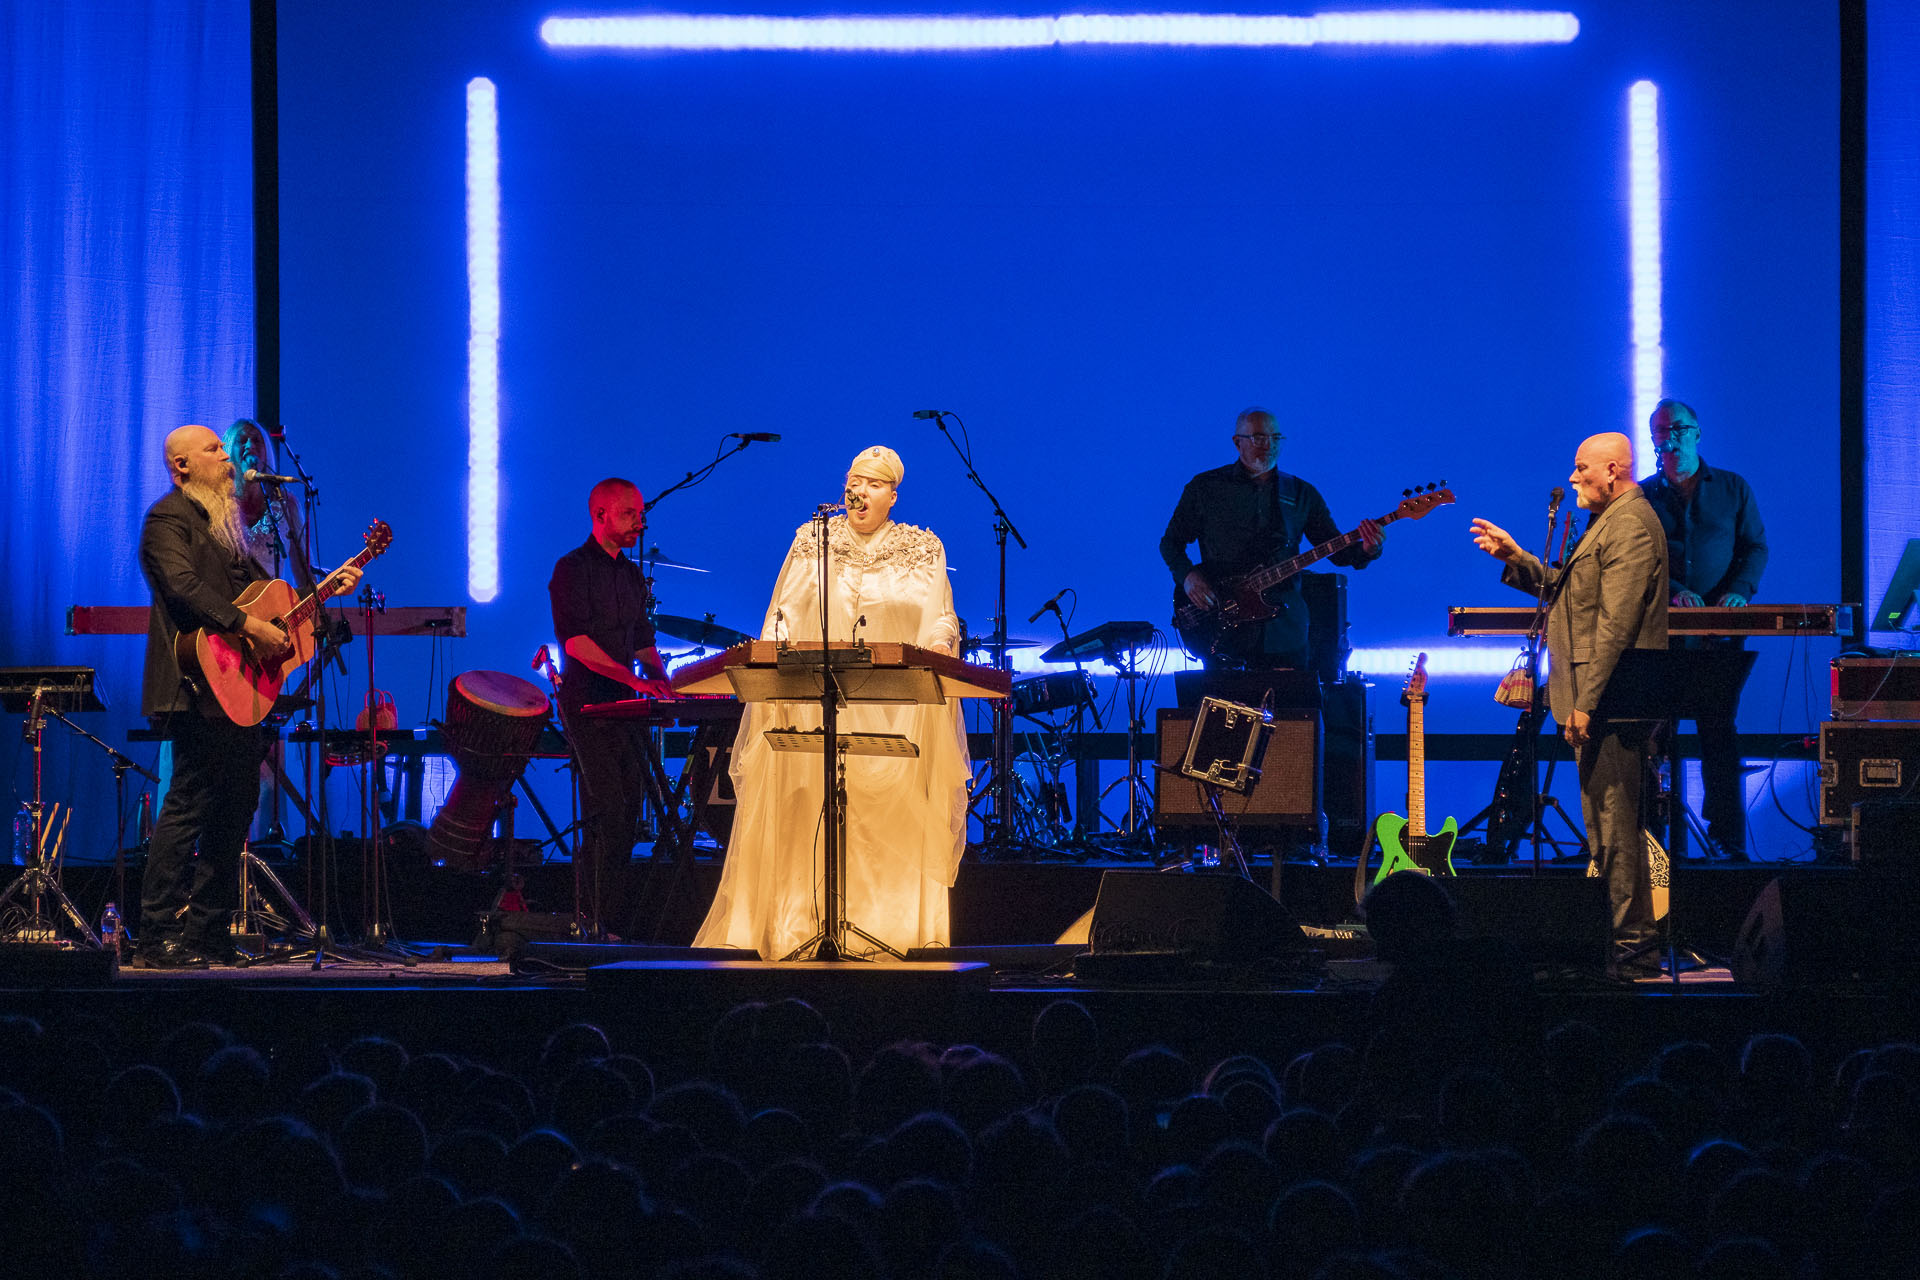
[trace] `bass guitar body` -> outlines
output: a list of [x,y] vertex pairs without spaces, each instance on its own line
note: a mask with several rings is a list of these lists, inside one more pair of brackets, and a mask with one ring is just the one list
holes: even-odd
[[311,659],[317,644],[310,627],[288,629],[282,620],[298,603],[293,589],[282,580],[252,583],[233,603],[249,616],[280,625],[288,634],[293,648],[277,659],[258,661],[244,637],[203,629],[181,634],[176,641],[181,668],[213,695],[223,711],[238,726],[258,725],[271,711],[289,675]]

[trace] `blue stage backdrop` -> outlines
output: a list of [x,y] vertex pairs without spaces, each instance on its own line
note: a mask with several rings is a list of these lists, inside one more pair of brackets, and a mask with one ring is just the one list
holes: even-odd
[[[167,432],[186,421],[212,423],[251,411],[254,373],[249,59],[246,0],[90,0],[84,5],[29,0],[0,7],[0,218],[6,239],[0,258],[0,493],[0,558],[7,581],[0,617],[0,666],[93,665],[112,711],[75,720],[150,767],[154,747],[129,748],[125,732],[138,721],[142,638],[64,638],[65,609],[73,603],[140,603],[147,598],[135,554],[142,512],[166,487],[161,445]],[[46,732],[46,795],[76,805],[65,843],[71,859],[111,858],[115,825],[107,754],[52,722]],[[11,815],[32,790],[31,755],[8,716],[0,749]]]
[[[332,559],[371,514],[394,521],[396,546],[374,575],[392,602],[469,604],[470,632],[451,665],[522,671],[549,631],[545,586],[553,558],[585,537],[584,492],[601,475],[628,475],[650,494],[709,460],[727,431],[781,432],[655,511],[648,542],[711,573],[661,572],[661,608],[757,631],[780,554],[860,446],[887,442],[906,458],[900,518],[932,525],[948,543],[959,610],[976,632],[990,626],[995,567],[991,512],[941,435],[911,411],[950,408],[965,417],[977,463],[1031,544],[1008,555],[1015,633],[1048,638],[1026,615],[1063,586],[1077,589],[1076,628],[1119,617],[1165,621],[1171,584],[1154,546],[1185,478],[1228,459],[1235,411],[1266,403],[1289,436],[1280,464],[1317,482],[1345,526],[1391,509],[1406,486],[1445,478],[1460,504],[1391,530],[1387,558],[1349,584],[1356,646],[1443,653],[1446,606],[1515,600],[1466,537],[1468,517],[1482,513],[1536,544],[1546,489],[1565,478],[1578,439],[1635,422],[1628,102],[1636,81],[1657,86],[1664,331],[1665,388],[1700,409],[1706,457],[1749,475],[1773,521],[1774,555],[1761,595],[1774,601],[1836,598],[1837,26],[1830,9],[1797,3],[1699,7],[1611,0],[1576,6],[1572,41],[1505,47],[1046,47],[966,52],[632,51],[550,46],[541,23],[564,9],[524,3],[297,9],[282,16],[286,420],[303,457],[324,477]],[[491,469],[470,469],[470,362],[494,351],[487,156],[497,154],[498,574],[486,569]],[[1743,713],[1747,728],[1804,730],[1832,647],[1766,646]],[[1438,681],[1431,730],[1510,728],[1485,676]],[[439,704],[416,640],[383,651],[406,721]],[[1392,730],[1403,657],[1385,653],[1373,709]],[[1490,774],[1433,803],[1463,816],[1483,803]]]
[[[891,443],[908,463],[900,513],[947,540],[959,609],[975,632],[990,627],[995,567],[991,512],[921,408],[962,414],[977,463],[1029,541],[1008,553],[1015,634],[1050,638],[1025,615],[1069,585],[1076,629],[1117,617],[1165,621],[1171,585],[1154,545],[1185,478],[1228,459],[1235,410],[1268,404],[1289,437],[1280,465],[1318,483],[1344,526],[1390,509],[1406,486],[1445,478],[1461,502],[1390,532],[1387,558],[1351,581],[1353,637],[1380,678],[1374,715],[1392,730],[1404,650],[1464,662],[1443,634],[1446,605],[1515,601],[1465,535],[1470,515],[1487,515],[1537,544],[1542,504],[1585,434],[1633,427],[1649,394],[1665,389],[1700,409],[1707,459],[1747,473],[1769,515],[1775,544],[1764,599],[1836,598],[1837,28],[1830,8],[1787,1],[1711,6],[1596,0],[1534,25],[1537,43],[1409,45],[1324,41],[1279,47],[1079,43],[1086,24],[1056,23],[1037,47],[940,51],[578,49],[541,38],[556,6],[422,0],[403,6],[284,5],[280,20],[285,416],[290,444],[322,482],[322,559],[339,562],[374,514],[392,521],[397,540],[371,577],[393,604],[465,603],[471,626],[432,673],[422,640],[387,641],[378,664],[407,724],[438,713],[447,673],[474,667],[520,672],[551,633],[544,587],[553,558],[586,536],[585,490],[604,474],[628,475],[651,494],[711,459],[725,432],[780,432],[657,509],[648,543],[711,572],[661,571],[661,608],[754,631],[788,538],[864,444]],[[103,280],[59,257],[84,252],[101,223],[71,208],[60,112],[10,81],[10,128],[41,169],[9,165],[8,198],[32,202],[35,250],[78,299],[19,290],[12,361],[8,462],[34,500],[5,517],[8,563],[36,565],[32,612],[5,628],[9,661],[99,661],[122,708],[137,700],[138,640],[60,642],[57,611],[76,599],[144,600],[131,560],[139,511],[164,482],[149,460],[167,426],[246,414],[245,275],[244,5],[161,6],[204,38],[162,38],[140,19],[72,65],[15,54],[110,108],[74,117],[89,129],[140,128],[88,189],[115,192],[110,225],[144,229],[159,210],[192,225],[127,242],[149,260]],[[1828,646],[1767,645],[1742,714],[1745,729],[1801,731],[1820,717]],[[32,347],[68,317],[100,311],[165,352],[172,382],[153,384],[153,352],[107,345],[41,358]],[[1437,680],[1430,729],[1498,731],[1511,726],[1487,675]],[[1436,786],[1429,807],[1465,816],[1484,802],[1491,770],[1460,769]],[[1651,149],[1632,164],[1629,100],[1641,83]],[[217,85],[174,74],[157,49],[225,76]],[[34,19],[36,39],[66,40],[71,17]],[[355,653],[339,704],[361,697],[365,661]],[[147,105],[163,91],[193,95],[177,116]],[[205,254],[175,289],[168,264]]]

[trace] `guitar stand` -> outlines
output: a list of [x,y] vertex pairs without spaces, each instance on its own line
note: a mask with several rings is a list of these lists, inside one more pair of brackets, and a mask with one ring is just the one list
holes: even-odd
[[[253,963],[275,962],[293,957],[293,947],[273,947],[268,940],[270,934],[290,935],[311,940],[318,932],[318,926],[268,864],[252,851],[250,841],[242,845],[239,867],[239,904],[230,922],[230,933],[237,948]],[[287,915],[268,902],[261,882],[273,891]],[[258,953],[248,951],[248,943],[258,938]]]

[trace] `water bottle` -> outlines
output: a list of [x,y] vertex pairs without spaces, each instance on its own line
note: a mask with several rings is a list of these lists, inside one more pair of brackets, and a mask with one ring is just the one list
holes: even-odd
[[109,901],[105,906],[101,915],[99,935],[103,949],[116,953],[120,952],[122,937],[122,922],[116,903]]

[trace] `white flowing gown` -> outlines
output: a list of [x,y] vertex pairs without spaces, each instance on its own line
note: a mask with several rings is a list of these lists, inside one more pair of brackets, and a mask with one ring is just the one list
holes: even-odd
[[[919,747],[919,758],[847,756],[846,919],[899,951],[948,941],[949,894],[965,844],[970,768],[960,699],[941,705],[904,706],[849,703],[837,715],[838,731],[902,733]],[[771,702],[747,705],[731,758],[736,812],[719,889],[694,945],[755,949],[764,959],[780,960],[819,931],[823,905],[823,764],[819,755],[773,751],[763,736],[768,728],[819,729],[822,715],[816,703]],[[837,515],[828,524],[831,581],[829,639],[859,640],[904,643],[953,652],[959,635],[942,543],[930,530],[891,522],[863,537]],[[811,522],[798,530],[777,580],[760,638],[804,642],[822,637],[815,537]],[[859,955],[868,948],[857,935],[848,934],[848,951]]]

